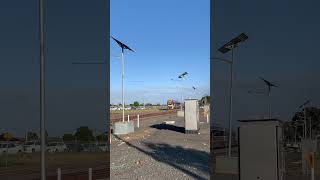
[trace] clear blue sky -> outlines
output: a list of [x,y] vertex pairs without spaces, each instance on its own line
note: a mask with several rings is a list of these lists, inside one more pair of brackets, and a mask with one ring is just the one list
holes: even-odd
[[[209,65],[210,41],[210,13],[209,0],[198,1],[170,0],[153,1],[147,0],[134,1],[128,0],[111,0],[111,35],[112,35],[125,43],[135,51],[134,53],[130,52],[125,52],[125,99],[127,103],[131,103],[135,100],[142,102],[144,97],[145,102],[158,103],[166,103],[166,100],[171,98],[180,100],[181,88],[185,97],[199,98],[205,94],[209,94],[210,69]],[[121,61],[114,57],[120,55],[121,50],[114,41],[110,41],[111,45],[110,75],[111,91],[111,103],[121,103]],[[170,81],[171,78],[175,78],[186,70],[190,74],[181,85],[179,82]],[[198,87],[196,91],[192,90],[192,86]],[[142,82],[131,82],[133,81],[144,81]]]

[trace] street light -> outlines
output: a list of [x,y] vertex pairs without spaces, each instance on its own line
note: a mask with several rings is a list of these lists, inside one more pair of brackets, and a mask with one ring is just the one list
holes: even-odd
[[241,43],[242,43],[248,39],[248,37],[246,34],[242,33],[236,37],[218,49],[222,54],[224,54],[230,51],[231,51],[231,60],[224,59],[220,58],[212,58],[214,59],[226,62],[231,65],[230,85],[230,99],[229,122],[229,132],[228,153],[228,157],[231,157],[232,130],[232,123],[231,125],[232,117],[232,106],[233,100],[232,96],[233,76],[234,55],[234,49]]
[[122,119],[124,123],[124,50],[126,49],[130,51],[134,52],[133,50],[123,43],[111,36],[111,37],[121,48],[122,65],[122,116],[123,118]]
[[[178,76],[179,77],[177,78],[182,80],[180,81],[181,83],[188,74],[189,73],[185,72],[181,74]],[[184,88],[181,88],[181,105],[180,106],[182,112],[183,109],[183,90],[182,89]]]

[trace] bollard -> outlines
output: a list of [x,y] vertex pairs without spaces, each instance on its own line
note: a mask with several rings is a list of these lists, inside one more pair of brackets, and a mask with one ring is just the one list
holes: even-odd
[[112,139],[111,132],[111,128],[109,128],[109,139],[111,145]]
[[92,168],[89,168],[89,173],[88,180],[92,180]]
[[61,180],[61,169],[59,167],[57,170],[57,180]]
[[310,152],[309,155],[309,163],[311,170],[311,180],[314,180],[314,175],[315,177],[314,170],[314,166],[315,162],[313,161],[315,161],[314,156],[314,152]]
[[137,126],[139,129],[139,113],[137,116]]
[[207,120],[207,123],[209,123],[209,114],[207,112],[206,116]]
[[130,119],[128,114],[128,121],[129,123],[129,119]]

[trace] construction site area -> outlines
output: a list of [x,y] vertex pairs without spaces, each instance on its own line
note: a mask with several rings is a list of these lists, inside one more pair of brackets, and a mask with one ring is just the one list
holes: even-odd
[[207,117],[203,112],[199,113],[199,131],[188,134],[185,133],[185,122],[184,117],[179,117],[177,109],[170,111],[166,111],[161,114],[151,117],[140,118],[139,127],[137,127],[137,118],[130,119],[134,125],[134,132],[122,135],[112,135],[111,143],[110,160],[110,171],[111,179],[209,179],[210,175],[209,170],[210,140],[210,126]]

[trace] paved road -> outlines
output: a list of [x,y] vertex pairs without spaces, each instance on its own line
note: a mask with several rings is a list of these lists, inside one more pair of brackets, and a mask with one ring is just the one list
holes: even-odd
[[[154,180],[161,179],[209,179],[209,125],[206,123],[201,123],[201,129],[200,134],[188,134],[182,133],[184,118],[179,118],[174,115],[159,117],[144,121],[139,123],[141,127],[135,133],[129,136],[114,137],[111,147],[111,179],[150,179]],[[174,125],[158,125],[167,120],[172,120],[177,123]]]

